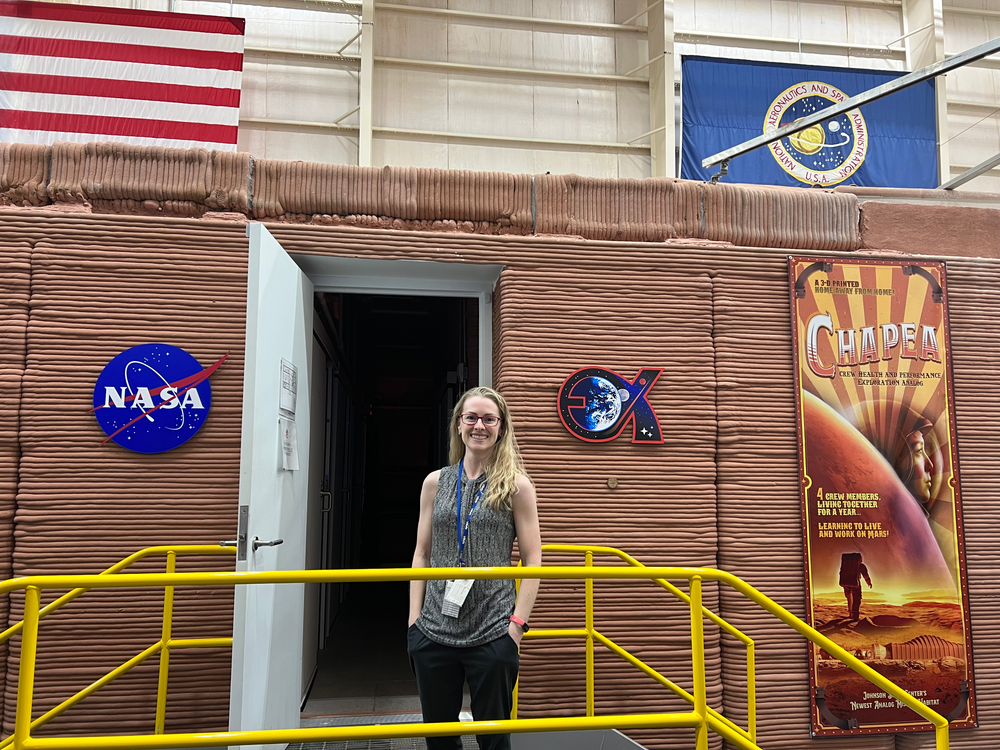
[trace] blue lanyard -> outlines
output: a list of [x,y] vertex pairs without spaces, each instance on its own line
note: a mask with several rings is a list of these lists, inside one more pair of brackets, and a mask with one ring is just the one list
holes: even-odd
[[470,509],[463,528],[461,515],[462,497],[462,486],[461,484],[464,464],[464,460],[459,463],[457,486],[457,504],[456,508],[457,522],[457,529],[459,560],[459,567],[464,566],[464,549],[468,539],[469,531],[469,522],[474,511],[483,495],[486,488],[486,482],[483,483]]

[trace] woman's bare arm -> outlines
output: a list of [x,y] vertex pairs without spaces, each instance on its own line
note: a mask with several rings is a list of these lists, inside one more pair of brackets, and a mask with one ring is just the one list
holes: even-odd
[[[529,479],[522,475],[517,478],[517,490],[512,499],[512,508],[518,543],[518,547],[522,564],[526,566],[540,566],[542,562],[542,549],[535,491]],[[514,614],[524,621],[528,622],[535,602],[540,583],[538,579],[522,579],[515,607]],[[512,622],[509,626],[509,634],[519,644],[523,634],[519,626]]]
[[[420,505],[416,544],[411,567],[416,568],[430,567],[433,506],[439,481],[440,471],[434,471],[426,477],[423,483],[420,495]],[[410,603],[408,625],[412,625],[420,615],[423,606],[426,590],[426,581],[420,580],[415,580],[410,582]]]

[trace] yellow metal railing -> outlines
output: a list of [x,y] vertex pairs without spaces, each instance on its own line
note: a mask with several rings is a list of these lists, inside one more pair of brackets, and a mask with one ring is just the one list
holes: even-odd
[[[695,728],[695,750],[707,750],[709,728],[743,750],[761,750],[756,743],[754,696],[749,693],[749,727],[746,731],[707,705],[705,654],[703,623],[705,616],[748,646],[748,691],[753,678],[753,641],[702,605],[702,581],[712,580],[729,585],[908,707],[935,727],[937,750],[949,750],[949,721],[751,586],[729,573],[711,568],[645,567],[623,552],[607,547],[548,545],[546,551],[584,553],[584,566],[388,569],[302,571],[175,573],[172,562],[178,552],[225,552],[215,547],[170,547],[150,548],[168,554],[168,573],[113,575],[127,566],[125,561],[99,575],[31,576],[0,582],[0,594],[25,590],[25,621],[0,635],[8,638],[18,631],[22,636],[14,733],[11,740],[15,750],[128,750],[397,738],[402,737],[576,730],[687,727]],[[30,731],[70,707],[151,655],[175,648],[231,645],[231,639],[172,639],[170,629],[173,587],[301,583],[441,580],[454,579],[561,579],[585,581],[588,613],[584,630],[529,631],[531,638],[582,637],[587,639],[588,696],[586,717],[405,724],[248,731],[165,734],[163,724],[169,658],[162,658],[154,734],[125,736],[33,738]],[[162,640],[40,718],[31,720],[39,621],[56,607],[92,588],[165,587]],[[689,605],[691,630],[693,691],[687,692],[598,632],[593,623],[593,580],[652,580]],[[594,716],[593,643],[599,642],[692,704],[691,712]],[[74,589],[45,608],[40,607],[42,590]],[[628,566],[593,566],[593,554],[617,556]],[[687,595],[668,581],[689,580]]]
[[[594,667],[595,641],[599,643],[666,687],[693,706],[695,700],[694,696],[598,631],[594,624],[594,605],[593,578],[585,579],[585,629],[542,629],[534,628],[524,635],[529,639],[585,638],[586,643],[586,716],[595,716],[595,671]],[[748,699],[748,727],[746,731],[710,707],[706,708],[715,721],[725,723],[731,730],[739,733],[752,743],[756,743],[756,696],[754,644],[753,640],[707,608],[702,607],[702,615],[745,644]],[[586,567],[592,567],[594,555],[600,555],[616,557],[634,567],[645,568],[643,564],[628,554],[615,548],[603,546],[544,544],[541,551],[549,553],[584,554]],[[653,582],[666,590],[690,606],[690,596],[666,580],[653,578]],[[517,717],[517,687],[515,685],[513,718]]]
[[[170,649],[207,648],[231,648],[233,638],[184,639],[173,639],[171,635],[173,615],[174,586],[165,586],[161,639],[107,674],[40,716],[30,723],[30,729],[37,729],[65,712],[98,690],[157,654],[160,658],[154,732],[161,735],[164,731]],[[117,574],[143,559],[156,555],[166,554],[166,574],[175,573],[177,554],[235,554],[235,548],[227,548],[216,545],[175,545],[149,547],[132,554],[103,571],[99,576],[105,576]],[[77,587],[37,611],[38,621],[68,604],[94,587]],[[0,644],[23,631],[25,619],[0,633]],[[15,734],[0,742],[0,750],[9,746],[15,742]]]

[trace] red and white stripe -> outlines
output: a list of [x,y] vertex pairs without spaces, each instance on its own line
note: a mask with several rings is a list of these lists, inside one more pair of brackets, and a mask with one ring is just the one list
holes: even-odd
[[135,145],[236,150],[244,40],[243,19],[52,3],[0,0],[0,141],[18,143],[117,141]]

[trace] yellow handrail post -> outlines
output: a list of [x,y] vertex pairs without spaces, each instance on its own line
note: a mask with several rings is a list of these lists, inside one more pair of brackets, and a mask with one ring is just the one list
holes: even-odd
[[[513,720],[517,720],[518,700],[519,674],[515,681],[512,693],[512,709],[510,718]],[[521,579],[515,579],[515,600],[519,593]],[[519,559],[517,567],[522,567],[522,563]]]
[[[586,716],[595,716],[595,685],[594,644],[594,591],[592,578],[586,578],[585,583],[585,627],[587,632],[586,643]],[[585,554],[585,567],[593,567],[593,553],[588,550]]]
[[[160,658],[154,731],[155,734],[163,734],[165,730],[165,718],[167,691],[169,675],[170,642],[172,629],[172,621],[174,590],[174,586],[165,586],[164,591],[163,620],[162,624]],[[166,569],[166,574],[174,574],[176,566],[176,552],[172,550],[167,552]]]
[[696,729],[695,750],[708,750],[708,724],[707,687],[703,623],[701,577],[696,575],[690,579],[690,600],[693,676],[694,712],[699,715],[701,720]]
[[950,745],[949,730],[948,724],[935,726],[935,737],[937,750],[949,750]]
[[33,689],[39,624],[40,590],[37,586],[28,586],[25,590],[24,617],[24,626],[22,632],[17,701],[13,743],[15,750],[22,750],[30,737]]
[[753,642],[746,643],[747,661],[747,681],[748,703],[748,731],[751,741],[756,743],[756,697],[755,674],[755,651]]

